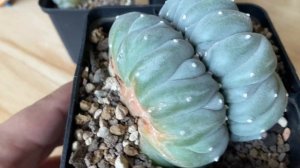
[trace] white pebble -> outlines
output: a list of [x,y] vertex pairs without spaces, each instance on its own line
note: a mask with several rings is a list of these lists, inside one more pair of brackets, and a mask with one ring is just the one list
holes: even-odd
[[97,109],[99,110],[96,110],[93,117],[95,118],[93,119],[98,119],[100,116],[102,112],[102,109]]
[[126,115],[127,117],[128,112],[129,112],[127,108],[121,104],[118,104],[115,111],[116,119],[121,120],[125,118]]
[[86,141],[85,139],[85,144],[88,146],[92,144],[92,140],[93,140],[90,136]]
[[136,125],[132,125],[128,127],[128,132],[131,133],[138,131],[137,130],[137,126]]
[[91,83],[87,83],[85,87],[85,89],[87,93],[91,93],[95,88],[95,85]]
[[106,137],[109,135],[109,129],[106,127],[102,127],[98,130],[97,135],[97,137],[105,138]]
[[139,140],[138,139],[134,141],[135,146],[136,145],[139,145]]
[[139,135],[138,131],[134,131],[136,132],[131,133],[129,137],[129,140],[133,142],[137,140],[138,139],[138,135]]
[[285,117],[281,117],[278,121],[278,123],[282,128],[283,126],[283,128],[287,126],[288,122]]
[[72,149],[73,151],[77,151],[79,148],[79,142],[78,141],[74,141],[72,144]]
[[123,148],[124,147],[130,144],[131,143],[127,140],[124,140],[122,143]]
[[119,91],[119,87],[120,88],[118,83],[116,79],[113,77],[108,77],[104,83],[105,83],[104,87],[101,89],[106,90]]
[[75,136],[78,141],[82,141],[83,139],[83,130],[81,129],[79,129],[75,131]]
[[92,137],[93,133],[91,132],[84,132],[82,138],[83,136],[83,140],[85,140],[85,141],[91,137]]

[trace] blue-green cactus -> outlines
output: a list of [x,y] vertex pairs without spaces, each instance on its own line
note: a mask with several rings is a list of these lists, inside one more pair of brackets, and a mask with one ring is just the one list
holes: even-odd
[[118,17],[112,26],[109,33],[109,43],[112,69],[121,83],[121,98],[130,110],[132,114],[140,117],[139,122],[139,131],[141,134],[141,149],[145,153],[158,164],[166,166],[174,165],[182,167],[197,167],[205,165],[218,159],[226,149],[229,140],[227,129],[224,124],[226,119],[223,96],[218,92],[219,84],[208,74],[202,62],[198,59],[194,57],[195,53],[191,44],[185,40],[181,33],[175,30],[165,21],[156,16],[132,12]]
[[189,39],[196,47],[197,52],[203,57],[203,61],[220,82],[221,82],[226,101],[229,106],[228,112],[229,114],[229,125],[233,141],[246,141],[261,138],[261,134],[273,126],[282,116],[287,104],[287,94],[282,82],[275,71],[277,61],[271,45],[267,39],[263,36],[252,32],[252,25],[250,15],[239,12],[235,4],[232,0],[168,0],[160,11],[160,15],[173,23],[179,29],[184,32]]

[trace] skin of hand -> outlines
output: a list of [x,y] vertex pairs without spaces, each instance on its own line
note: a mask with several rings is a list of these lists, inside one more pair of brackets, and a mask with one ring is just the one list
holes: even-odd
[[16,114],[0,125],[0,168],[54,168],[59,166],[59,157],[47,159],[48,156],[54,148],[62,144],[68,109],[70,102],[72,84],[71,82],[64,85],[52,93]]

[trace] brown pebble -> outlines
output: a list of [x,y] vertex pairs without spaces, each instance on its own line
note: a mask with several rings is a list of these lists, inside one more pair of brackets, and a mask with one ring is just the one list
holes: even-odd
[[114,108],[109,106],[105,106],[102,113],[101,114],[101,118],[103,118],[105,120],[110,120],[112,118],[114,110]]
[[123,135],[124,135],[126,131],[126,127],[122,125],[118,124],[111,126],[109,130],[110,130],[111,133],[115,135],[120,135],[118,136]]
[[78,125],[85,125],[86,124],[92,119],[91,116],[87,115],[83,115],[79,113],[79,115],[78,113],[75,117],[75,123]]
[[138,155],[138,153],[137,149],[128,145],[124,147],[124,153],[128,155],[129,156],[134,156]]
[[81,101],[80,102],[80,109],[84,111],[88,111],[90,109],[91,105],[91,103],[84,100],[83,100]]
[[285,128],[282,134],[283,140],[286,141],[289,139],[291,132],[290,128]]
[[277,137],[277,145],[283,145],[284,143],[284,141],[281,135],[279,134]]

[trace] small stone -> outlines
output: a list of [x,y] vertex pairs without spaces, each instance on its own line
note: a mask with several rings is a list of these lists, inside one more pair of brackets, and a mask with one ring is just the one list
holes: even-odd
[[84,100],[81,100],[79,104],[81,110],[84,111],[88,111],[90,109],[91,105],[91,103]]
[[281,135],[279,135],[281,134],[277,135],[277,145],[283,145],[284,143],[284,141]]
[[92,154],[91,153],[87,153],[87,154],[84,158],[85,165],[88,167],[92,165],[91,161],[92,159]]
[[93,78],[93,83],[98,84],[105,81],[106,76],[102,69],[97,69],[99,70],[96,70],[94,75]]
[[93,166],[88,166],[88,168],[97,168],[97,166],[95,165],[91,165]]
[[102,127],[108,127],[108,125],[107,121],[101,118],[99,118],[99,126]]
[[134,141],[134,144],[138,146],[139,144],[139,139],[138,139]]
[[278,120],[278,124],[282,127],[285,128],[286,127],[288,123],[287,120],[283,117],[282,117]]
[[106,127],[100,127],[99,131],[97,133],[97,137],[106,138],[109,134],[109,129]]
[[282,153],[286,152],[285,151],[285,149],[284,145],[278,145],[277,148],[277,152]]
[[250,156],[254,158],[257,158],[258,152],[256,149],[251,149],[250,152]]
[[123,148],[124,147],[130,144],[131,143],[127,140],[124,140],[122,143]]
[[105,39],[99,42],[97,46],[98,51],[103,51],[108,49],[108,38],[105,38]]
[[82,73],[81,77],[85,79],[87,79],[89,74],[89,68],[87,67],[86,66]]
[[120,135],[118,136],[123,135],[124,135],[126,131],[126,130],[125,126],[118,124],[111,126],[109,130],[110,130],[111,133],[115,135]]
[[122,105],[120,104],[118,104],[116,108],[115,115],[116,115],[116,119],[121,120],[123,120],[128,113],[128,109]]
[[105,84],[103,88],[101,89],[106,90],[119,91],[119,85],[117,81],[114,77],[108,77],[105,82]]
[[110,168],[110,166],[108,162],[105,160],[103,159],[96,165],[100,168]]
[[282,134],[283,140],[286,142],[289,138],[291,134],[291,132],[290,128],[285,128]]
[[95,121],[93,120],[91,120],[88,124],[88,126],[93,133],[96,134],[98,129],[98,127]]
[[138,153],[137,149],[133,147],[132,147],[129,145],[128,145],[124,147],[124,153],[128,155],[129,156],[136,156]]
[[108,148],[106,144],[105,143],[101,143],[99,147],[100,150],[107,150]]
[[107,146],[108,148],[112,148],[117,144],[118,140],[118,136],[113,135],[109,134],[108,137],[107,135],[105,139],[104,137],[104,142]]
[[91,83],[87,83],[85,87],[85,91],[88,93],[90,93],[95,89],[95,85]]
[[117,119],[113,119],[108,121],[110,125],[114,125],[118,124],[118,120]]
[[134,131],[136,132],[131,133],[129,137],[129,140],[133,142],[137,140],[139,136],[139,135],[138,131]]
[[278,161],[281,162],[285,159],[286,155],[286,153],[280,153],[280,155],[278,157]]
[[93,139],[90,137],[86,140],[85,141],[86,146],[88,146],[92,144]]
[[286,164],[284,163],[280,163],[279,166],[279,168],[287,168]]
[[102,33],[102,28],[98,28],[100,29],[95,29],[91,32],[90,39],[91,42],[96,44],[97,43],[100,41],[102,41],[104,38],[103,31]]
[[271,152],[276,152],[277,150],[275,145],[271,146],[269,148]]
[[90,109],[89,108],[88,112],[93,115],[96,111],[97,110],[99,109],[99,104],[97,103],[92,103]]
[[96,110],[93,116],[93,117],[95,120],[99,119],[100,116],[102,112],[102,109],[97,109],[99,110]]
[[74,141],[72,144],[72,149],[73,151],[77,151],[79,149],[80,145],[78,141]]
[[77,129],[75,132],[75,136],[76,140],[81,141],[83,140],[83,130],[81,129]]
[[99,98],[103,98],[107,96],[108,95],[107,91],[100,90],[96,90],[95,89],[94,94],[99,100]]
[[288,144],[284,144],[284,152],[289,152],[290,150],[290,145]]
[[134,123],[134,125],[130,125],[128,128],[128,132],[131,133],[132,133],[137,131],[137,127]]
[[279,164],[278,161],[274,160],[275,159],[270,159],[268,163],[268,166],[271,168],[278,168]]
[[86,140],[94,135],[92,134],[94,133],[86,131],[84,132],[82,138],[83,136],[83,140]]
[[99,140],[97,139],[93,139],[90,145],[88,145],[88,151],[91,152],[98,150]]
[[105,105],[109,105],[110,103],[109,99],[105,97],[106,98],[98,98],[97,101],[99,104]]
[[101,115],[101,118],[105,120],[110,120],[112,118],[114,110],[114,108],[109,106],[105,106]]
[[118,153],[120,153],[124,150],[123,149],[122,143],[118,143],[115,147],[115,149],[116,149]]
[[115,156],[111,154],[104,154],[104,157],[106,161],[108,161],[112,166],[115,162]]
[[75,123],[78,125],[84,125],[88,123],[92,119],[91,116],[87,115],[83,115],[79,113],[79,115],[78,113],[75,117]]
[[120,155],[116,158],[115,163],[115,168],[128,168],[128,160],[122,155]]

